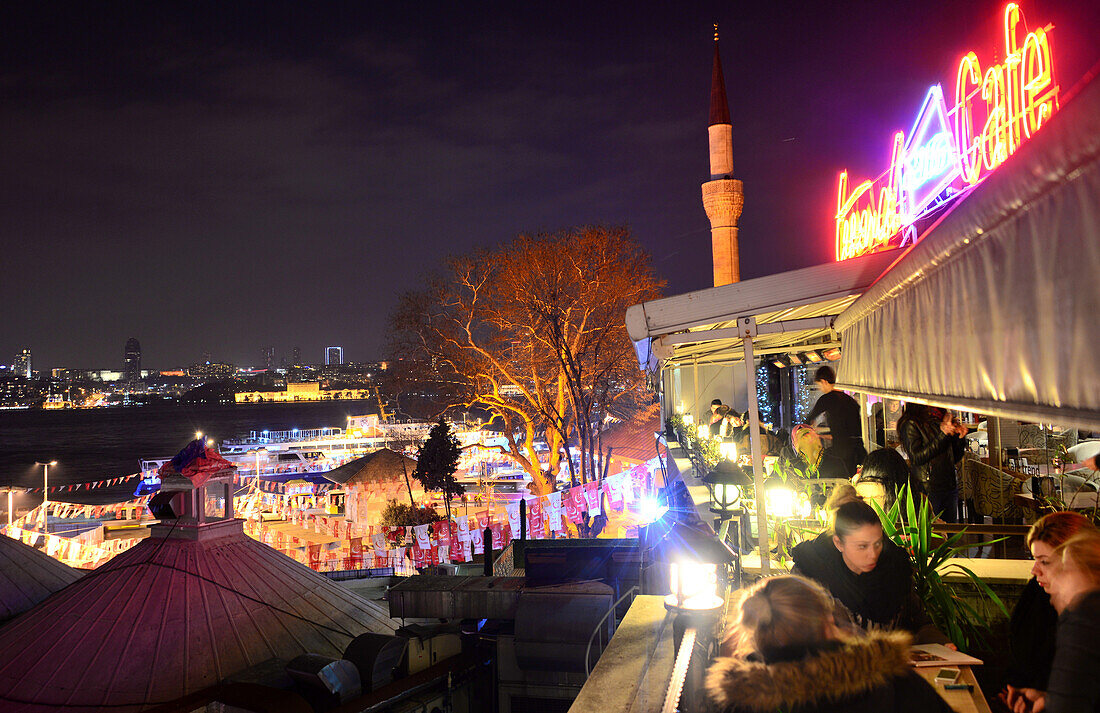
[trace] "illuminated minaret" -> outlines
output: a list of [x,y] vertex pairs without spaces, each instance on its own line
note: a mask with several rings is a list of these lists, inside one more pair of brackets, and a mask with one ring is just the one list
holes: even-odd
[[714,286],[740,281],[737,222],[743,209],[743,195],[742,182],[733,178],[732,126],[719,54],[717,25],[715,25],[715,39],[709,124],[710,180],[702,184],[702,194],[703,204],[711,225]]

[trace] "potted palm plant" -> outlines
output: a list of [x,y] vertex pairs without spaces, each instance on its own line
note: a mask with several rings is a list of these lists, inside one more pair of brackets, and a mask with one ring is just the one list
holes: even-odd
[[876,501],[871,502],[880,518],[885,535],[895,544],[907,552],[913,564],[915,586],[918,594],[932,620],[960,649],[967,650],[974,646],[983,646],[990,625],[981,607],[963,597],[943,580],[943,575],[955,572],[964,574],[976,590],[979,600],[991,604],[1007,618],[1008,612],[1004,604],[994,591],[971,570],[953,559],[969,548],[992,544],[1000,539],[975,544],[962,542],[966,533],[965,529],[948,537],[932,531],[934,517],[928,499],[914,496],[906,485],[889,511],[884,511]]

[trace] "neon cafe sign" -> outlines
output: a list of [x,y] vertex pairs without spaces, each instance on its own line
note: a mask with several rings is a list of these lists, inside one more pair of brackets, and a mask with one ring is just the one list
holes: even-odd
[[945,96],[939,83],[928,90],[910,133],[897,132],[892,139],[889,168],[877,178],[852,185],[846,170],[839,175],[834,256],[837,261],[906,244],[915,240],[914,221],[965,192],[1008,158],[1057,110],[1059,87],[1054,83],[1049,36],[1051,25],[1028,32],[1018,5],[1010,2],[1004,10],[1004,60],[984,70],[975,52],[968,52],[958,64],[953,95]]

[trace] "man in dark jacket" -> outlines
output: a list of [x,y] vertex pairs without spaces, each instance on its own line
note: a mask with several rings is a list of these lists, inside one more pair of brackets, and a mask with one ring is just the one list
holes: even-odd
[[940,418],[926,406],[914,403],[906,403],[904,412],[898,422],[899,439],[909,458],[910,466],[924,485],[933,511],[946,522],[953,523],[958,521],[958,492],[956,464],[962,459],[965,447],[962,437],[966,432],[966,428],[953,423],[950,412],[944,412]]
[[866,453],[862,440],[861,414],[858,402],[847,394],[835,388],[836,375],[830,366],[821,366],[815,373],[815,382],[822,393],[807,418],[807,423],[812,424],[820,415],[825,414],[832,441],[829,454],[838,458],[844,463],[847,478],[855,474],[857,466],[861,464]]

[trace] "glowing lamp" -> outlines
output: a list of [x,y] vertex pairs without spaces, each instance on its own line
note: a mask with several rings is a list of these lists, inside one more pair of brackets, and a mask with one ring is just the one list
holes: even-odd
[[722,442],[719,447],[721,458],[726,461],[736,462],[737,459],[736,444],[731,442]]
[[725,518],[729,517],[740,502],[746,488],[752,485],[752,479],[744,470],[731,460],[725,459],[719,462],[713,470],[705,475],[702,479],[707,485],[711,492],[713,504],[710,510]]
[[841,355],[841,349],[838,347],[833,347],[823,351],[822,354],[827,361],[835,361],[839,359]]
[[689,413],[685,413],[683,416],[683,421],[685,425],[689,426],[693,424],[693,415]]
[[774,516],[784,518],[793,518],[797,511],[797,497],[795,491],[782,481],[772,478],[764,484],[767,512]]
[[714,610],[722,607],[723,599],[717,595],[718,584],[717,567],[716,563],[682,560],[670,563],[670,593],[665,600],[666,607],[678,610],[703,611]]

